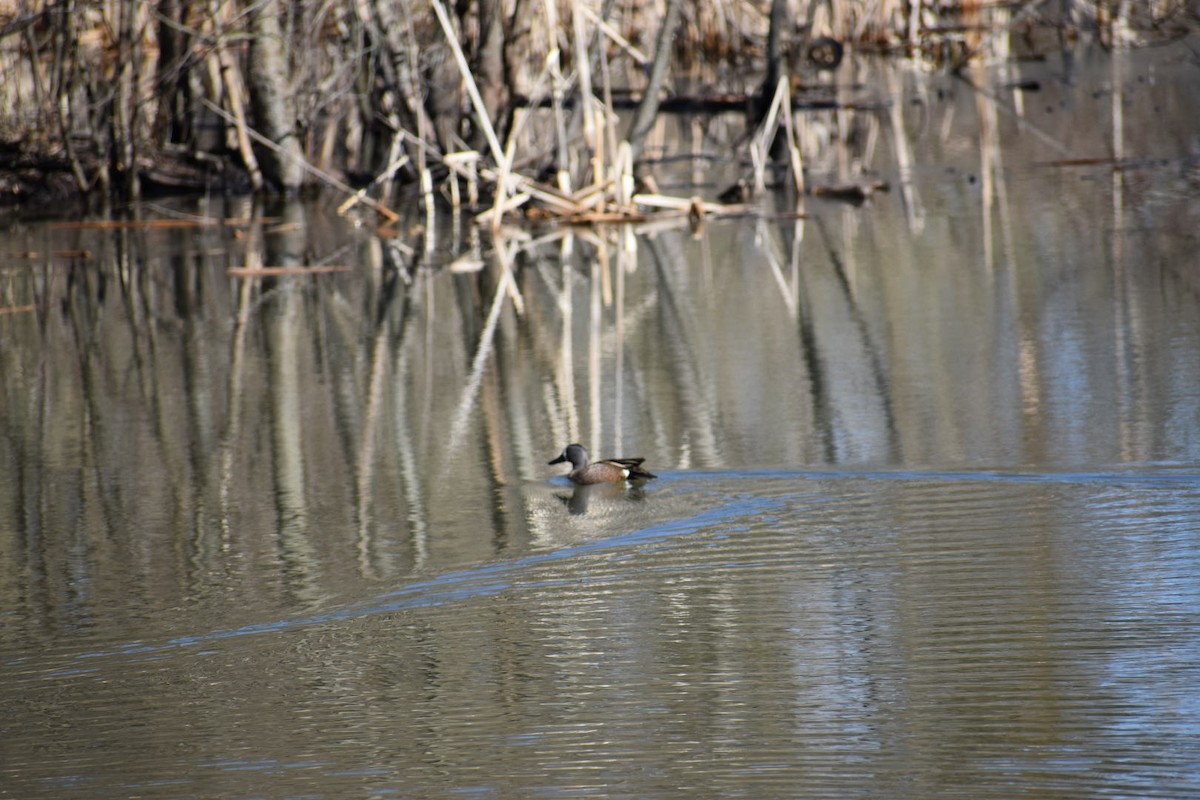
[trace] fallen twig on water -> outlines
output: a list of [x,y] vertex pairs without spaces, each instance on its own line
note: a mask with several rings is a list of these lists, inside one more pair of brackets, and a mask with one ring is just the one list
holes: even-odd
[[37,251],[24,251],[12,253],[0,254],[0,260],[38,260],[47,255],[52,258],[76,260],[79,259],[90,259],[94,256],[90,250],[82,249],[75,250],[58,250],[47,254]]
[[349,265],[318,265],[314,266],[281,266],[243,267],[230,267],[225,271],[229,276],[243,278],[268,277],[346,272],[352,271],[353,267]]
[[729,204],[705,201],[698,197],[682,198],[658,194],[637,194],[632,199],[635,205],[645,207],[663,209],[679,212],[681,214],[704,216],[741,216],[759,212],[757,207],[745,204]]
[[890,191],[890,185],[884,181],[874,181],[866,183],[854,184],[822,185],[812,187],[810,191],[813,196],[854,203],[862,203],[877,193]]
[[228,224],[225,220],[212,218],[176,219],[156,219],[122,220],[88,220],[53,222],[48,224],[49,229],[68,230],[77,230],[90,229],[103,230],[126,229],[168,229],[205,227]]

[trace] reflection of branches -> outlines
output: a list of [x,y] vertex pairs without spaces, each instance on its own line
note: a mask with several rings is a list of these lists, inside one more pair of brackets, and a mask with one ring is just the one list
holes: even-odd
[[491,354],[495,329],[506,297],[510,298],[519,312],[523,307],[523,301],[511,272],[512,252],[508,247],[497,247],[496,256],[501,269],[501,275],[475,351],[467,384],[462,393],[451,426],[448,449],[451,453],[462,443],[470,413],[474,405],[487,361]]
[[654,261],[659,279],[659,307],[663,328],[663,337],[667,352],[667,362],[677,390],[684,423],[687,428],[689,442],[699,453],[702,463],[715,464],[720,462],[719,448],[715,437],[716,423],[713,404],[706,401],[706,382],[699,373],[698,362],[685,328],[670,276],[666,256],[663,252],[661,238],[651,238],[645,242]]
[[[370,507],[374,496],[376,457],[376,446],[381,419],[381,411],[386,394],[385,379],[388,373],[388,357],[393,347],[403,353],[405,336],[411,321],[411,293],[405,292],[403,302],[395,303],[401,272],[397,269],[390,269],[387,273],[382,293],[377,306],[374,335],[369,357],[368,380],[365,401],[366,412],[360,425],[354,433],[358,451],[354,485],[360,569],[364,575],[376,575],[378,571],[373,563],[371,534],[373,517]],[[412,459],[412,438],[406,414],[397,418],[402,424],[396,428],[397,446],[402,458]],[[399,331],[394,341],[390,336],[387,321],[391,314],[399,317]],[[405,481],[405,491],[419,493],[419,482],[412,485]],[[401,391],[397,402],[402,402],[404,395]]]
[[[230,494],[235,482],[233,466],[237,443],[241,440],[241,413],[244,383],[246,343],[250,318],[254,304],[252,294],[253,280],[241,280],[238,294],[237,311],[231,344],[229,360],[229,382],[227,393],[229,413],[225,434],[222,438],[220,466],[220,519],[223,538],[222,547],[229,547],[231,532],[231,510]],[[258,238],[261,234],[261,225],[250,226],[248,234],[249,241],[246,251],[247,266],[262,266],[262,256]]]
[[[903,102],[891,102],[889,109],[893,143],[901,193],[907,215],[910,230],[914,235],[924,230],[925,220],[925,213],[922,201],[913,184],[913,164],[914,160],[904,123]],[[900,89],[895,71],[886,71],[890,94],[894,97],[899,97]]]
[[888,444],[888,456],[894,460],[900,460],[900,445],[890,387],[879,350],[873,340],[865,317],[856,300],[842,260],[833,245],[822,218],[816,216],[816,225],[826,246],[838,282],[868,360],[877,395],[882,405]]
[[789,276],[785,276],[783,265],[784,257],[778,241],[772,234],[772,230],[765,219],[760,218],[756,221],[755,232],[756,241],[759,245],[759,250],[767,260],[778,287],[785,306],[793,319],[798,315],[799,287],[799,256],[804,230],[804,220],[800,218],[795,219],[789,259]]
[[[433,392],[426,391],[424,405],[419,416],[409,411],[407,403],[408,393],[404,387],[410,373],[410,357],[413,349],[419,345],[415,343],[408,347],[396,346],[396,365],[394,370],[395,404],[394,416],[400,467],[407,509],[407,520],[411,526],[415,564],[422,565],[428,556],[427,537],[428,512],[423,491],[424,487],[417,459],[418,445],[412,433],[413,421],[419,418],[425,431],[430,429],[429,421]],[[428,355],[433,352],[432,339],[433,306],[432,297],[432,278],[426,273],[420,273],[410,293],[425,291],[422,302],[426,310],[426,336],[420,344]],[[433,360],[426,357],[426,385],[431,387]],[[411,312],[406,301],[404,318],[406,325],[410,324]]]
[[[102,351],[104,341],[94,335],[99,325],[104,298],[103,290],[98,287],[94,296],[90,296],[90,272],[72,268],[68,283],[70,297],[66,300],[77,360],[81,399],[86,411],[82,418],[85,427],[81,434],[81,458],[90,466],[96,493],[105,523],[105,533],[111,535],[118,530],[118,522],[128,486],[107,473],[104,467],[108,462],[109,409],[102,401],[106,394],[101,374],[104,368],[112,366],[111,360]],[[135,361],[134,373],[140,389],[146,386],[135,346],[131,350],[131,358]],[[122,284],[122,295],[134,290],[127,284]],[[105,280],[101,272],[97,283],[102,286]],[[82,495],[86,491],[81,485],[78,489]],[[134,304],[126,297],[127,305]]]
[[[310,537],[310,517],[305,449],[305,423],[303,406],[305,376],[300,367],[305,319],[302,294],[292,278],[285,278],[292,289],[277,296],[264,315],[264,330],[270,355],[267,409],[269,413],[277,514],[279,555],[294,598],[309,603],[315,601],[319,576],[315,550]],[[303,209],[294,200],[281,207],[283,221],[293,223],[277,225],[264,241],[267,261],[288,266],[295,264],[304,249]]]

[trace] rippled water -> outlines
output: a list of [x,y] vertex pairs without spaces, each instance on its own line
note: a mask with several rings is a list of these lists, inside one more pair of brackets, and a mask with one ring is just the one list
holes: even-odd
[[1196,705],[1200,473],[1166,469],[1092,474],[747,472],[670,474],[641,497],[636,514],[618,497],[592,498],[601,518],[573,515],[549,490],[530,486],[532,509],[553,519],[559,538],[507,559],[413,580],[360,602],[233,629],[196,629],[151,640],[105,641],[26,654],[4,662],[6,716],[32,726],[5,738],[5,769],[13,795],[158,796],[790,796],[1190,796],[1200,785]]
[[[870,165],[898,183],[863,209],[813,202],[808,220],[741,220],[642,233],[581,231],[533,245],[515,235],[487,245],[449,224],[433,255],[403,252],[317,208],[201,207],[190,211],[249,222],[188,232],[14,226],[0,243],[0,744],[0,798],[400,797],[1179,798],[1200,795],[1200,302],[1193,179],[1194,58],[1179,48],[1101,60],[1047,87],[1022,113],[1036,135],[949,80],[890,76],[897,101],[862,141],[885,140]],[[1144,119],[1155,109],[1179,109],[1187,124],[1127,127],[1120,146],[1160,161],[1045,166],[1057,139],[1091,155],[1115,143],[1112,130],[1059,119],[1068,102]],[[573,439],[604,455],[644,455],[658,479],[636,487],[573,488],[548,461]],[[352,261],[352,272],[259,282],[230,277],[227,267],[303,259]]]

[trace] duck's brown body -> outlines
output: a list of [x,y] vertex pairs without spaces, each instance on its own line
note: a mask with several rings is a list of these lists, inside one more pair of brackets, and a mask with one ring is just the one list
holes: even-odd
[[591,462],[586,449],[580,444],[571,444],[556,458],[548,463],[552,465],[569,461],[573,468],[567,477],[575,483],[583,485],[624,481],[652,479],[657,477],[640,466],[645,458],[620,458]]

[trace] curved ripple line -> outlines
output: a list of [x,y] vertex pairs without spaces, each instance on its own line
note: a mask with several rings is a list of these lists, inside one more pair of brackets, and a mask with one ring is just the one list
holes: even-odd
[[1080,471],[959,470],[881,469],[769,469],[694,471],[682,472],[659,471],[659,483],[672,483],[686,479],[692,482],[715,479],[749,479],[758,481],[766,478],[823,480],[845,478],[876,480],[895,480],[990,481],[1020,483],[1109,484],[1160,484],[1173,486],[1183,484],[1200,486],[1200,472],[1189,469],[1177,469],[1157,467],[1151,469],[1123,469]]
[[[668,521],[605,539],[580,543],[549,552],[532,554],[511,561],[485,565],[444,574],[416,582],[398,590],[380,595],[377,599],[395,598],[387,602],[351,606],[296,619],[256,623],[236,628],[173,638],[161,644],[126,643],[105,651],[92,651],[75,655],[72,660],[76,662],[113,656],[150,655],[236,638],[434,606],[498,594],[512,586],[511,576],[531,566],[575,558],[581,555],[660,541],[696,532],[719,522],[727,522],[746,515],[755,515],[784,504],[778,500],[742,496],[733,503],[704,511],[686,519]],[[79,674],[81,670],[70,668],[43,674],[43,678],[61,678]]]

